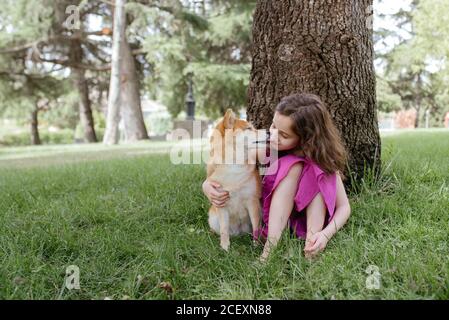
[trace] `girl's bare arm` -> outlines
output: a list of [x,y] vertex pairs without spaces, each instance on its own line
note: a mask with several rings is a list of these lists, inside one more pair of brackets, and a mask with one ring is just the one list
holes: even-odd
[[337,192],[336,199],[336,210],[334,216],[332,220],[326,227],[323,231],[329,239],[339,230],[345,225],[350,216],[351,210],[348,198],[341,178],[339,174],[337,174],[336,191]]

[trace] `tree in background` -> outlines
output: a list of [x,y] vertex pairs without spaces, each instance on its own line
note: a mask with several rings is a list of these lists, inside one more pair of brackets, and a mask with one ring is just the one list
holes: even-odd
[[[120,116],[123,121],[126,141],[134,141],[148,138],[141,110],[141,96],[165,103],[173,117],[179,116],[185,108],[185,98],[189,75],[193,74],[197,116],[219,117],[229,106],[236,111],[246,106],[252,59],[252,23],[256,0],[128,0],[126,6],[126,39],[123,43]],[[73,89],[56,99],[60,105],[56,108],[53,102],[49,111],[41,114],[41,118],[63,127],[73,128],[76,115],[86,141],[96,141],[100,123],[104,122],[102,111],[106,112],[110,78],[113,14],[115,0],[13,0],[3,0],[0,11],[0,94],[5,97],[16,94],[9,91],[25,82],[22,77],[31,72],[33,77],[70,79]],[[374,35],[377,44],[393,39],[394,45],[376,53],[378,102],[379,110],[388,112],[403,109],[417,109],[420,115],[415,124],[422,127],[422,115],[430,111],[432,125],[442,125],[445,112],[449,110],[449,99],[447,58],[449,51],[446,39],[449,33],[446,13],[448,1],[412,0],[410,6],[387,18],[395,20],[398,28],[392,30],[378,29]],[[341,63],[353,63],[352,52],[358,52],[356,32],[353,40],[349,23],[336,26],[344,31],[329,30],[328,21],[333,16],[320,20],[311,15],[311,23],[324,21],[323,34],[302,32],[294,43],[287,24],[278,37],[271,35],[272,50],[265,56],[263,39],[256,39],[256,65],[266,63],[276,77],[288,75],[307,90],[315,86],[328,91],[348,105],[352,103],[344,89],[351,86],[350,82],[337,86],[324,83],[329,73],[339,72],[340,65],[328,56],[335,42],[345,59]],[[29,118],[27,96],[19,96],[12,100],[3,99],[0,103],[0,111],[7,109],[9,114]],[[298,66],[307,67],[299,62],[307,63],[327,76],[321,79],[311,79],[298,72],[290,73]],[[275,83],[263,89],[268,97],[266,103],[274,103],[279,96]],[[370,5],[362,13],[367,22],[371,19]],[[278,70],[281,64],[290,65],[284,73]],[[79,18],[79,24],[70,25],[74,17]],[[252,76],[263,77],[262,73],[254,71]],[[298,44],[306,44],[305,48],[296,50]],[[298,6],[305,6],[305,2],[299,1]],[[336,42],[334,36],[342,36]],[[270,64],[274,58],[277,65]],[[297,25],[306,29],[306,24]],[[304,57],[297,57],[299,51]],[[317,39],[309,42],[310,37]]]
[[430,113],[435,119],[435,125],[442,126],[444,122],[444,116],[449,110],[449,88],[447,84],[449,81],[449,67],[448,63],[449,51],[449,44],[447,40],[449,37],[449,18],[447,14],[449,10],[449,2],[442,0],[420,0],[414,15],[414,19],[416,27],[416,45],[421,53],[430,73],[428,81],[431,84],[426,96],[427,104],[426,108],[430,111]]
[[[109,52],[111,29],[104,27],[99,30],[90,30],[90,18],[94,16],[103,18],[103,22],[107,23],[112,11],[109,1],[98,1],[65,0],[55,1],[41,0],[31,3],[20,0],[19,5],[10,1],[1,9],[0,13],[5,20],[2,25],[6,28],[11,27],[0,41],[1,53],[9,55],[12,59],[26,55],[28,63],[40,64],[50,69],[53,64],[59,66],[65,70],[70,70],[70,75],[79,97],[79,110],[80,120],[84,128],[86,142],[93,142],[97,141],[92,113],[90,95],[93,91],[89,87],[90,79],[98,78],[98,72],[108,72],[110,68],[110,56]],[[121,83],[122,87],[120,91],[124,104],[121,109],[125,125],[125,137],[128,142],[148,138],[140,106],[140,86],[136,70],[134,54],[129,47],[129,43],[125,42],[125,56],[122,67],[125,71],[125,77]],[[24,15],[30,15],[30,19],[23,21]],[[71,15],[80,20],[73,22]]]
[[[215,0],[193,1],[162,1],[130,0],[125,7],[127,32],[124,47],[120,100],[123,104],[120,109],[120,116],[124,120],[125,138],[132,141],[147,137],[140,106],[140,96],[147,96],[164,101],[173,116],[177,116],[185,107],[184,99],[187,91],[188,74],[193,73],[197,113],[214,117],[221,116],[226,108],[231,107],[237,110],[245,106],[251,56],[250,51],[251,20],[255,1],[223,1]],[[0,9],[1,25],[5,30],[0,39],[0,52],[9,59],[25,58],[29,63],[43,66],[43,70],[51,69],[54,75],[72,79],[74,89],[78,92],[80,121],[83,125],[86,141],[96,141],[92,107],[96,105],[102,105],[103,96],[109,94],[109,75],[111,56],[112,15],[115,1],[79,1],[63,0],[59,1],[39,0],[31,3],[24,0],[9,1]],[[74,28],[69,28],[67,23],[73,13],[71,5],[78,9],[79,24]],[[92,19],[99,23],[100,28],[92,29]],[[11,28],[6,30],[8,24]]]
[[[141,108],[141,85],[138,72],[138,62],[134,55],[132,47],[125,32],[122,51],[121,76],[121,86],[120,90],[121,98],[121,114],[124,124],[125,140],[129,142],[133,142],[139,140],[148,139],[148,133],[145,125]],[[132,16],[128,14],[125,17],[125,29],[132,21]]]
[[58,108],[58,99],[69,93],[70,87],[64,79],[52,76],[40,70],[32,69],[26,67],[24,62],[21,64],[8,65],[4,64],[2,66],[8,71],[0,70],[0,98],[2,102],[0,105],[0,111],[9,113],[20,117],[27,117],[30,129],[30,141],[32,145],[40,145],[41,141],[38,127],[39,121],[39,113],[46,111],[52,108]]
[[[236,111],[245,106],[250,67],[251,30],[252,16],[256,1],[228,1],[206,0],[203,1],[172,1],[170,7],[162,6],[164,2],[152,1],[153,5],[142,9],[136,5],[135,11],[142,13],[135,22],[135,29],[139,29],[139,36],[145,39],[144,48],[151,66],[147,84],[153,97],[162,101],[167,105],[171,114],[175,117],[186,108],[184,100],[187,91],[188,75],[193,72],[193,77],[198,113],[213,117],[222,116],[228,106]],[[151,26],[145,29],[144,25]]]
[[[388,38],[396,43],[393,47],[377,54],[377,59],[379,63],[378,74],[378,94],[380,111],[392,111],[391,101],[396,100],[394,110],[402,109],[416,109],[417,116],[415,120],[415,127],[421,126],[422,117],[428,110],[433,119],[433,124],[439,126],[443,123],[442,119],[449,103],[449,98],[447,86],[448,72],[446,61],[449,54],[449,47],[445,40],[449,35],[446,14],[449,4],[445,1],[413,0],[408,8],[402,9],[388,18],[395,21],[396,29],[392,30],[381,29],[377,30],[377,42],[384,41]],[[397,104],[396,96],[400,98],[400,104]]]
[[120,107],[121,103],[120,94],[121,84],[120,86],[122,69],[121,67],[123,51],[124,47],[123,43],[125,42],[126,15],[125,8],[126,0],[116,0],[115,5],[113,34],[112,55],[111,77],[108,101],[108,110],[105,135],[104,136],[103,143],[107,145],[117,144],[119,140],[119,131],[118,131]]
[[[67,76],[66,70],[70,70],[70,77],[78,93],[79,101],[79,116],[84,128],[86,142],[93,142],[97,141],[89,96],[89,88],[85,74],[86,70],[108,70],[107,66],[97,67],[92,61],[96,54],[90,54],[91,60],[86,62],[86,49],[94,47],[90,41],[89,36],[102,34],[102,31],[89,32],[82,29],[84,17],[92,11],[94,6],[88,5],[79,11],[80,29],[68,29],[65,24],[67,17],[66,8],[73,4],[81,7],[81,1],[73,1],[63,0],[55,2],[46,0],[40,0],[31,2],[20,0],[18,1],[7,1],[0,10],[1,17],[5,20],[2,25],[11,28],[10,32],[3,33],[0,41],[1,53],[8,55],[10,59],[15,60],[25,58],[26,65],[34,65],[41,70],[50,70],[54,73]],[[90,45],[83,45],[90,42]]]
[[[106,127],[106,132],[103,142],[106,144],[114,144],[118,142],[118,128],[120,117],[123,121],[126,142],[134,142],[139,140],[148,139],[148,133],[145,125],[141,108],[141,87],[139,70],[141,69],[140,63],[135,56],[140,53],[140,48],[141,44],[137,42],[135,50],[130,41],[130,33],[127,31],[134,18],[127,6],[127,1],[117,1],[111,4],[111,14],[114,33],[120,30],[120,35],[117,39],[114,35],[112,50],[116,57],[112,57],[112,67],[108,106],[108,113]],[[118,17],[115,11],[119,8],[121,10]],[[134,2],[129,0],[128,5]],[[120,48],[115,47],[119,44]]]

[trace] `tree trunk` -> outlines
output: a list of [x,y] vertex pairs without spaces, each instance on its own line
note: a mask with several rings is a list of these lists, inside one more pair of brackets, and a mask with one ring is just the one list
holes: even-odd
[[121,71],[121,64],[122,62],[121,51],[122,44],[125,40],[125,14],[124,5],[126,4],[126,0],[116,0],[115,3],[113,29],[112,60],[111,67],[111,76],[108,102],[106,128],[103,143],[109,145],[118,143],[119,137],[118,127],[120,118],[120,93]]
[[[69,65],[79,65],[84,63],[84,55],[81,40],[76,39],[83,39],[83,30],[79,29],[73,29],[73,39],[69,42],[66,42],[64,34],[67,30],[63,22],[69,22],[66,10],[70,4],[77,6],[80,4],[80,0],[73,1],[69,0],[51,1],[53,7],[54,17],[55,21],[51,29],[55,36],[61,36],[61,41],[57,43],[55,49],[60,46],[65,47],[65,45],[69,43],[68,52]],[[89,96],[89,87],[85,75],[85,70],[77,67],[71,67],[71,77],[76,90],[78,91],[79,99],[78,105],[80,121],[84,131],[84,141],[90,143],[97,142],[97,139],[94,127],[94,120],[92,115],[91,102]],[[58,55],[56,52],[52,54]]]
[[31,116],[31,122],[30,120],[31,127],[30,125],[31,131],[31,144],[34,145],[41,145],[41,142],[38,129],[38,112],[39,112],[38,108],[36,108],[32,111]]
[[380,168],[380,140],[378,128],[376,109],[375,77],[373,61],[373,31],[370,22],[372,11],[372,0],[348,1],[328,1],[324,0],[306,1],[287,1],[261,0],[257,3],[253,26],[253,56],[251,76],[248,92],[248,118],[258,128],[268,128],[271,123],[275,107],[282,97],[295,93],[305,92],[317,94],[326,104],[341,134],[349,154],[349,166],[356,179],[362,177],[365,168]]
[[84,138],[85,142],[93,143],[98,141],[96,135],[94,127],[94,120],[92,115],[91,102],[89,96],[89,90],[86,78],[85,77],[85,71],[81,69],[75,68],[71,68],[72,72],[74,81],[79,94],[79,110],[80,120],[82,125],[84,129]]
[[416,76],[416,84],[417,88],[415,96],[415,103],[416,115],[414,127],[417,128],[419,128],[420,123],[420,119],[422,100],[422,80],[421,75],[419,72]]
[[[90,143],[97,142],[97,139],[94,127],[94,122],[92,114],[91,103],[89,96],[89,89],[87,81],[85,77],[85,70],[80,68],[72,67],[71,72],[72,78],[79,95],[79,113],[81,125],[83,126],[84,132],[84,141]],[[72,40],[70,47],[70,55],[69,53],[70,61],[74,64],[83,64],[83,52],[81,42],[77,40]]]
[[417,103],[415,108],[416,112],[416,115],[415,119],[414,126],[415,129],[419,128],[420,123],[420,119],[421,109],[420,104]]
[[121,80],[122,78],[120,91],[121,97],[121,115],[124,121],[125,139],[128,142],[132,142],[144,139],[148,139],[148,135],[144,121],[141,107],[140,90],[140,84],[136,69],[136,63],[129,44],[125,36],[125,39],[122,44],[123,45],[122,49]]

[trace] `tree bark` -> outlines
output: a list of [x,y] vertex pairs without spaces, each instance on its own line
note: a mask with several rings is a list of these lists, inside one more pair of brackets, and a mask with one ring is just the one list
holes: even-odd
[[86,78],[85,77],[85,71],[81,69],[76,68],[72,68],[73,79],[79,94],[79,110],[80,120],[82,125],[84,129],[84,138],[85,142],[93,143],[98,141],[95,133],[93,114],[92,116],[91,102],[89,96],[89,90]]
[[30,126],[31,130],[31,141],[32,145],[41,145],[41,142],[38,129],[38,113],[39,111],[37,107],[32,111],[31,116]]
[[341,134],[349,154],[349,165],[351,172],[356,179],[362,177],[366,168],[379,168],[381,143],[378,131],[374,65],[373,32],[370,22],[372,18],[372,0],[348,1],[338,0],[334,1],[318,0],[311,1],[259,0],[254,14],[252,65],[250,84],[248,90],[248,118],[258,128],[268,128],[272,120],[274,109],[282,97],[295,93],[307,92],[319,95],[328,108]]
[[[89,89],[87,81],[85,77],[85,70],[80,68],[71,67],[71,75],[74,83],[79,95],[79,113],[81,125],[83,126],[84,132],[84,141],[90,143],[97,142],[97,139],[94,127],[94,120],[92,115],[91,102],[89,96]],[[84,55],[80,40],[73,40],[70,44],[70,51],[69,55],[71,63],[76,64],[82,64]]]
[[125,12],[124,5],[126,4],[126,0],[116,0],[115,3],[114,13],[113,32],[112,57],[111,70],[111,76],[108,102],[106,128],[103,143],[107,145],[117,144],[119,139],[118,127],[120,118],[120,106],[121,102],[120,95],[121,67],[122,60],[121,53],[122,44],[125,40]]
[[417,128],[419,128],[420,123],[420,119],[422,100],[422,78],[420,73],[419,72],[416,76],[416,86],[417,88],[415,96],[415,103],[416,115],[414,127]]
[[121,115],[124,121],[125,139],[128,142],[132,142],[145,139],[148,139],[148,133],[144,121],[141,107],[140,90],[140,84],[136,69],[136,63],[129,44],[125,36],[122,49],[121,80],[121,87],[120,91],[121,97]]

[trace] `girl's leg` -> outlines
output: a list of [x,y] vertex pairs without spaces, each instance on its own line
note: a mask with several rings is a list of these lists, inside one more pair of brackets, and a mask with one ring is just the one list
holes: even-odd
[[311,245],[308,240],[314,234],[321,231],[324,225],[327,209],[322,196],[321,193],[318,193],[306,209],[307,223],[307,230],[306,243],[305,248],[307,248]]
[[264,260],[268,257],[271,248],[275,246],[281,237],[283,231],[287,225],[288,220],[292,212],[294,203],[294,198],[296,194],[298,186],[298,179],[302,169],[302,164],[295,164],[290,169],[287,175],[279,184],[276,188],[272,196],[269,215],[267,240],[265,244],[261,259]]

